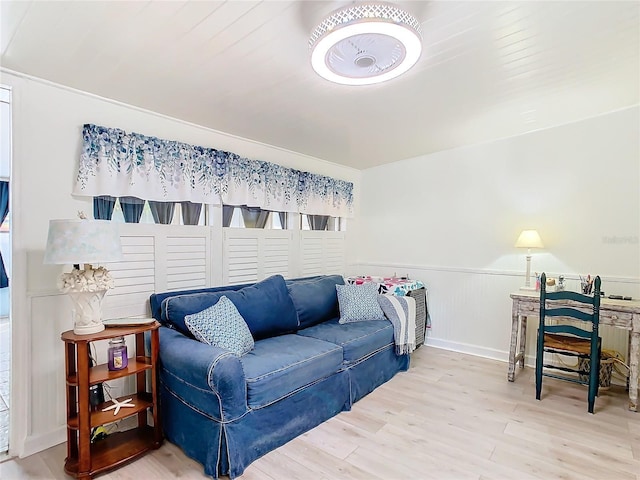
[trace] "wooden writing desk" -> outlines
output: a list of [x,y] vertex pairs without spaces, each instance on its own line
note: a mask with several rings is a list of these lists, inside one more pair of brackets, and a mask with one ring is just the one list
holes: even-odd
[[[601,301],[600,314],[600,325],[607,325],[626,330],[630,332],[629,364],[630,368],[629,385],[629,410],[638,411],[638,375],[640,355],[640,301],[635,301],[614,300],[603,297]],[[523,368],[525,351],[527,316],[534,316],[539,317],[539,292],[531,291],[522,291],[509,295],[512,299],[512,326],[510,344],[508,375],[508,381],[514,381],[516,362]]]

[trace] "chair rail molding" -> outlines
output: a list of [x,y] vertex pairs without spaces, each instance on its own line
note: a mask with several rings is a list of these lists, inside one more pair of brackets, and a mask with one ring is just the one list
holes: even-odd
[[[389,269],[399,272],[403,272],[411,270],[441,272],[447,272],[484,275],[519,277],[524,276],[524,272],[514,270],[464,267],[415,264],[408,264],[388,262],[355,262],[350,264],[353,268],[366,267],[373,267]],[[640,285],[640,277],[630,277],[599,275],[603,281],[621,283],[636,284]],[[565,279],[580,281],[580,274],[569,274],[561,272],[547,272],[549,277],[556,277],[559,275],[564,275]]]

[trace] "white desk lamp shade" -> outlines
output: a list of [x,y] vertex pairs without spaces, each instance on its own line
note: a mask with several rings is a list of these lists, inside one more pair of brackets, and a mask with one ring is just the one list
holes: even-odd
[[47,244],[44,260],[44,264],[99,264],[123,260],[121,242],[116,223],[106,220],[69,219],[70,220],[50,220]]
[[536,230],[523,230],[520,234],[516,242],[515,247],[522,248],[544,248],[541,238]]
[[121,241],[116,224],[110,221],[100,220],[73,219],[73,220],[50,220],[47,244],[44,260],[44,264],[84,264],[84,269],[73,268],[72,272],[61,274],[58,287],[71,298],[73,305],[72,316],[74,320],[74,333],[80,335],[97,333],[103,330],[101,304],[107,290],[113,286],[113,281],[108,271],[104,267],[94,268],[90,265],[123,260]]
[[523,230],[520,234],[515,244],[515,247],[520,248],[527,248],[525,282],[525,286],[520,288],[523,290],[535,290],[535,287],[531,287],[530,279],[531,271],[531,248],[544,248],[541,238],[536,230]]

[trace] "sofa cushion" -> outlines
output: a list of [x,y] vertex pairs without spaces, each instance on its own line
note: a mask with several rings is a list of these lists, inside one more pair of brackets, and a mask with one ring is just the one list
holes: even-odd
[[233,303],[227,297],[223,295],[216,304],[198,313],[185,316],[185,324],[196,339],[204,343],[226,349],[239,356],[249,352],[254,346],[254,340],[244,320]]
[[225,296],[234,304],[245,321],[254,338],[259,339],[294,332],[298,326],[298,322],[296,310],[289,295],[284,278],[279,275],[275,275],[253,285],[248,286],[236,291],[232,290],[189,294],[184,294],[166,298],[162,304],[163,316],[168,323],[184,333],[190,333],[184,322],[185,315],[197,313],[217,303],[221,296]]
[[343,351],[343,362],[347,365],[354,364],[375,353],[394,344],[394,334],[392,324],[387,320],[377,320],[357,322],[342,324],[341,325],[337,318],[299,331],[297,335],[310,337],[333,343],[342,347]]
[[266,406],[286,396],[307,385],[312,384],[339,371],[342,365],[342,349],[337,345],[312,338],[296,335],[284,335],[257,341],[253,350],[240,358],[244,370],[247,387],[248,405],[255,409]]
[[339,314],[337,296],[336,285],[344,285],[344,278],[340,275],[328,275],[307,279],[291,281],[287,281],[288,290],[298,315],[299,328],[306,328],[335,317]]
[[373,283],[366,283],[361,285],[336,285],[340,316],[340,323],[345,323],[374,320],[385,320],[384,314],[378,303],[377,297],[378,295],[377,284]]

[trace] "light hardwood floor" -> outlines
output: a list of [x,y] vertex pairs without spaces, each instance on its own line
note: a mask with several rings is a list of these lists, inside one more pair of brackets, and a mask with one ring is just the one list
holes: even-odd
[[[626,411],[627,395],[621,387],[602,392],[596,401],[596,415],[587,414],[586,388],[545,378],[542,401],[536,401],[532,369],[518,370],[515,383],[507,383],[507,367],[505,363],[422,346],[413,354],[411,367],[354,405],[352,411],[342,413],[253,463],[242,476],[242,480],[421,479],[584,479],[640,480],[640,414]],[[166,442],[162,448],[128,465],[98,477],[102,480],[204,479],[201,466],[188,458],[174,445]],[[66,449],[63,444],[27,458],[0,463],[0,479],[68,479],[62,470]]]

